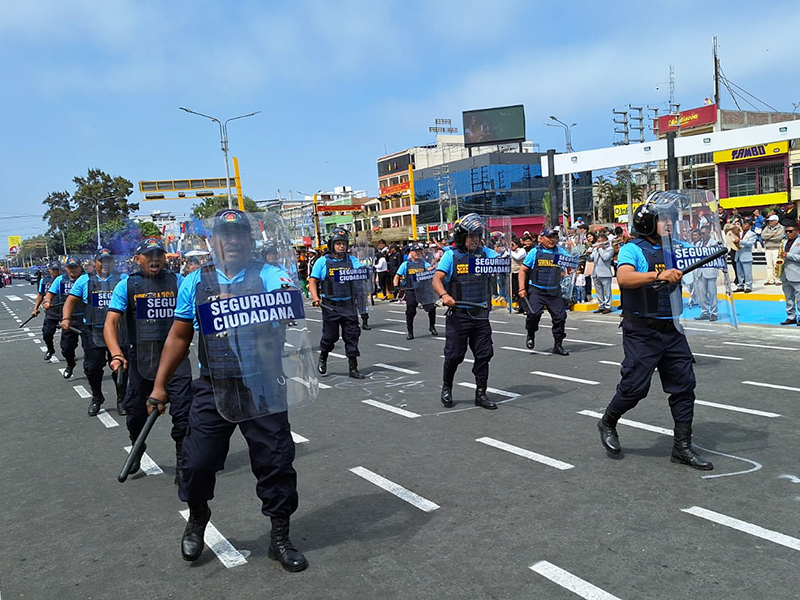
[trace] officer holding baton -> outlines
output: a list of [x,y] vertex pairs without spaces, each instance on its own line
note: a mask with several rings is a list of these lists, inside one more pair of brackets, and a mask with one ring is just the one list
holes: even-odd
[[[47,351],[44,356],[44,361],[49,361],[55,355],[54,340],[54,336],[61,317],[60,307],[51,305],[45,311],[45,316],[42,328],[42,338],[47,348]],[[48,266],[48,273],[41,278],[38,285],[38,292],[31,315],[34,317],[38,316],[41,306],[50,287],[56,279],[61,273],[61,263],[58,261],[52,261]]]

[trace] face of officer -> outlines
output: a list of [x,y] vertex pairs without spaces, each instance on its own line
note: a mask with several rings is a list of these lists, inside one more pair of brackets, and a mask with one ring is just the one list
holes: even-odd
[[657,233],[659,237],[666,237],[672,235],[674,228],[674,223],[671,219],[666,216],[657,218]]
[[539,240],[543,247],[550,249],[554,248],[557,244],[558,238],[558,234],[551,236],[544,237],[546,236],[540,236]]
[[66,269],[68,275],[71,280],[75,280],[80,276],[81,272],[81,268],[78,264],[73,266],[67,266]]
[[249,232],[240,227],[222,227],[215,231],[211,239],[211,243],[215,256],[219,258],[223,270],[234,273],[240,271],[247,263],[251,257],[255,242]]
[[409,253],[409,260],[413,262],[416,262],[420,260],[420,251],[416,250],[410,250]]
[[114,260],[110,258],[105,258],[101,259],[95,259],[95,271],[97,275],[103,277],[107,277],[111,272],[113,268],[114,264]]
[[465,245],[467,250],[471,252],[475,251],[479,246],[481,242],[481,236],[476,234],[469,234],[466,236]]
[[54,278],[57,277],[61,273],[60,269],[56,268],[50,268],[49,270],[50,276]]
[[166,254],[159,250],[155,250],[149,252],[138,254],[134,257],[134,262],[139,266],[142,273],[148,276],[154,277],[158,275],[164,267],[166,263]]
[[338,255],[342,255],[346,252],[347,248],[347,242],[343,241],[333,241],[333,252]]

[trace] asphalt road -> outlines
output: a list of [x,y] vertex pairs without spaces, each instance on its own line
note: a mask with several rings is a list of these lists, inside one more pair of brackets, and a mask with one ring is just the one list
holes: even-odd
[[[495,412],[474,407],[469,362],[459,369],[453,410],[444,409],[438,401],[444,338],[430,338],[420,311],[417,340],[406,341],[402,304],[379,303],[361,340],[363,382],[347,378],[347,359],[332,357],[318,402],[290,414],[297,443],[300,507],[292,520],[292,540],[309,557],[309,570],[288,574],[267,557],[270,524],[261,514],[244,439],[235,433],[225,471],[219,475],[211,522],[220,537],[196,564],[184,563],[178,546],[185,522],[174,484],[174,457],[167,419],[160,419],[147,445],[154,475],[137,474],[122,485],[115,481],[129,444],[123,420],[115,414],[111,379],[105,378],[108,414],[87,417],[86,381],[79,366],[74,379],[63,381],[57,364],[43,363],[38,318],[27,331],[17,326],[31,312],[33,285],[0,289],[0,465],[0,593],[5,600],[189,598],[379,599],[744,598],[797,598],[800,581],[800,468],[797,464],[800,385],[796,380],[800,328],[744,326],[730,336],[695,330],[689,342],[697,356],[695,442],[715,464],[714,472],[700,472],[669,462],[671,417],[656,374],[650,396],[619,427],[625,458],[611,461],[602,451],[595,423],[617,384],[622,351],[617,315],[569,314],[565,358],[547,354],[553,343],[546,328],[538,335],[536,353],[524,350],[523,317],[492,312],[495,350],[490,379],[493,398],[503,402]],[[313,341],[318,342],[320,314],[309,310]]]

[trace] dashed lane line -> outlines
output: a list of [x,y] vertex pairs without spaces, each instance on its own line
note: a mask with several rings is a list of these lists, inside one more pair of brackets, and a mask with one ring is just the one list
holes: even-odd
[[545,352],[534,350],[530,350],[526,348],[506,347],[500,347],[503,349],[513,351],[522,352],[530,354],[552,356],[552,352]]
[[754,536],[786,547],[795,550],[800,551],[800,539],[795,538],[790,536],[719,513],[698,506],[694,506],[686,509],[680,509],[684,512],[710,521]]
[[26,332],[29,337],[35,337],[36,334],[31,332]]
[[[148,475],[151,476],[163,474],[163,470],[155,463],[149,455],[145,452],[142,456],[140,465],[142,470]],[[123,448],[129,455],[133,446],[127,446]]]
[[610,361],[601,360],[597,363],[608,365],[617,366],[621,366],[621,364],[620,362]]
[[[473,359],[469,359],[465,357],[463,360],[463,362],[468,362],[466,363],[474,364],[474,360]],[[445,358],[445,356],[444,355],[440,355],[440,358]]]
[[[520,394],[515,393],[490,387],[487,387],[486,390],[488,392],[507,397],[512,399],[520,397]],[[460,386],[465,387],[472,389],[476,389],[476,384],[467,382],[462,382],[457,384]]]
[[697,353],[693,353],[694,356],[699,357],[712,358],[725,360],[740,361],[744,360],[743,358],[737,357],[726,356],[709,354]]
[[760,349],[770,349],[790,351],[795,351],[800,350],[800,348],[784,347],[759,344],[755,344],[735,342],[728,342],[726,341],[721,344],[735,346],[750,347]]
[[7,299],[11,301],[22,301],[22,298],[18,296],[14,295],[11,295],[7,296]]
[[92,394],[82,385],[76,385],[72,387],[78,394],[81,398],[87,399],[92,397]]
[[698,400],[696,398],[695,404],[736,412],[771,418],[781,417],[782,415],[775,413],[746,408],[730,405]]
[[546,578],[565,589],[587,600],[621,600],[590,583],[547,561],[540,561],[528,568]]
[[417,371],[383,363],[374,363],[373,366],[391,370],[401,373],[415,375],[420,373]]
[[431,512],[440,508],[440,506],[397,484],[361,466],[349,469],[351,472],[396,496],[402,500],[416,507],[425,512]]
[[394,330],[384,329],[378,329],[378,331],[389,333],[404,335],[408,334],[407,333],[407,332],[398,331]]
[[411,349],[409,348],[397,346],[386,344],[380,343],[376,343],[375,346],[391,349],[402,351],[410,351]]
[[37,294],[30,293],[26,293],[25,296],[31,299],[35,299],[38,297]]
[[800,388],[780,385],[750,381],[743,381],[742,383],[746,385],[776,389],[789,391],[800,392]]
[[103,423],[106,428],[111,428],[119,426],[119,424],[105,409],[101,409],[98,413],[97,418]]
[[369,399],[367,400],[363,400],[362,403],[396,414],[403,416],[407,418],[418,418],[422,415],[396,407],[380,402],[373,400]]
[[553,373],[538,371],[532,371],[531,374],[540,376],[545,377],[585,384],[590,385],[598,385],[601,383],[597,381],[579,378],[566,376]]
[[[234,547],[219,531],[210,521],[206,527],[204,538],[204,542],[223,564],[226,568],[230,568],[247,564],[245,556]],[[180,514],[187,522],[189,518],[189,510],[182,510]]]
[[566,338],[565,341],[571,343],[580,343],[600,346],[611,347],[615,345],[615,344],[610,343],[593,341],[585,340],[570,338]]
[[534,461],[561,470],[566,470],[574,468],[574,465],[512,445],[506,443],[489,437],[481,437],[475,441]]

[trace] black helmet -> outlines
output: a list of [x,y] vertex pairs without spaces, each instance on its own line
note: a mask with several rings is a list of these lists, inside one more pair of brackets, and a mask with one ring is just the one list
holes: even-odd
[[328,239],[327,245],[330,252],[334,252],[333,243],[339,241],[343,241],[349,245],[349,232],[345,228],[341,227],[335,227],[330,233]]
[[632,220],[633,228],[632,232],[645,237],[655,235],[657,218],[661,215],[667,215],[675,222],[678,218],[678,211],[676,207],[676,201],[680,199],[681,194],[674,192],[666,192],[658,191],[650,194],[645,202],[635,209]]
[[464,247],[466,242],[467,235],[477,235],[484,239],[485,233],[489,229],[489,225],[482,217],[475,213],[471,213],[458,220],[453,229],[453,237],[455,242],[458,247]]

